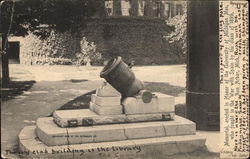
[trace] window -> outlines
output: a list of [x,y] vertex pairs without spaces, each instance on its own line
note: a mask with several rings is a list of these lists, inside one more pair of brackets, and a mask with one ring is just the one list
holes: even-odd
[[168,18],[170,17],[170,4],[169,3],[165,3],[164,6],[164,16]]
[[131,8],[130,3],[128,0],[121,0],[121,4],[122,16],[129,16],[129,12],[130,8]]
[[176,4],[176,15],[182,15],[183,14],[182,5],[180,4]]
[[111,1],[105,1],[105,8],[108,15],[111,16],[113,15],[113,1],[109,0]]

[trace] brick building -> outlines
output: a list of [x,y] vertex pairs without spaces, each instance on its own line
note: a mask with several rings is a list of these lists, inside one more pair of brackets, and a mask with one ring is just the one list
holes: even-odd
[[152,17],[156,17],[165,18],[167,19],[176,15],[182,15],[183,13],[183,9],[181,1],[171,1],[163,0],[165,1],[153,0],[106,0],[105,2],[105,6],[106,14],[109,16],[131,16]]
[[166,25],[166,20],[176,15],[180,15],[184,14],[183,1],[153,0],[105,0],[104,8],[100,14],[95,16],[89,21],[87,26],[81,34],[89,40],[97,45],[97,51],[103,54],[104,59],[108,59],[115,56],[122,56],[125,61],[135,60],[137,64],[166,64],[175,63],[179,60],[175,53],[169,46],[164,37],[174,29]]
[[[97,64],[101,64],[112,57],[121,56],[125,62],[135,61],[136,65],[167,64],[183,63],[184,59],[180,59],[177,51],[179,51],[177,47],[172,47],[164,37],[174,30],[174,27],[166,25],[167,19],[184,13],[183,1],[170,1],[166,0],[162,1],[156,0],[102,0],[97,13],[88,19],[86,24],[79,31],[76,35],[67,35],[71,33],[58,34],[57,44],[53,44],[53,52],[57,52],[57,56],[67,59],[74,59],[76,53],[80,51],[80,41],[82,37],[86,37],[87,41],[92,42],[96,45],[96,51],[102,54],[102,60]],[[21,63],[25,64],[38,63],[31,60],[36,61],[38,58],[37,51],[31,54],[27,53],[27,49],[22,49],[22,42],[21,44],[20,59]],[[41,57],[39,52],[39,58],[44,61],[43,57]]]

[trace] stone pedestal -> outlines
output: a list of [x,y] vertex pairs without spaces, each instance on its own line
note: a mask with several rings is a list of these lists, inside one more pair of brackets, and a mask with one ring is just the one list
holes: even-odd
[[[162,113],[141,114],[128,114],[108,115],[99,115],[94,112],[90,109],[78,109],[74,110],[59,110],[54,112],[53,114],[54,122],[60,127],[70,127],[87,126],[100,125],[111,124],[128,123],[156,121],[169,121],[174,119],[174,112],[166,113],[168,112]],[[74,125],[71,124],[74,123]]]
[[144,103],[140,96],[130,97],[126,98],[122,103],[122,104],[124,107],[124,113],[127,114],[141,114],[158,113],[163,112],[174,113],[175,109],[174,104],[174,97],[167,95],[159,93],[155,93],[152,95],[154,95],[150,103]]
[[107,82],[103,82],[102,86],[96,90],[96,96],[103,97],[120,97],[121,95],[120,93],[109,84]]
[[83,126],[71,128],[62,128],[57,126],[51,117],[43,118],[39,118],[36,123],[37,123],[36,132],[38,138],[45,144],[49,146],[55,146],[71,144],[79,144],[96,142],[115,141],[127,140],[136,139],[158,137],[170,136],[187,135],[194,135],[196,130],[194,123],[182,117],[176,116],[175,120],[169,121],[163,121],[145,122],[133,123],[115,124],[105,125],[87,126]]
[[122,96],[111,97],[113,96],[105,97],[97,96],[96,94],[92,94],[91,98],[91,102],[96,104],[102,107],[106,107],[111,106],[120,105],[121,97]]
[[205,147],[205,139],[197,135],[196,134],[195,123],[181,117],[176,116],[174,121],[149,122],[145,123],[122,124],[106,125],[86,127],[64,128],[58,127],[53,121],[53,117],[38,118],[36,126],[27,126],[23,128],[19,135],[20,150],[23,152],[28,152],[29,154],[22,157],[27,158],[65,158],[69,159],[74,158],[114,158],[118,155],[133,156],[132,158],[145,158],[149,157],[155,152],[159,153],[154,158],[163,157],[166,155],[171,155],[179,153],[191,152]]
[[[150,156],[154,158],[158,158],[178,153],[191,152],[204,147],[205,145],[205,139],[196,135],[196,126],[194,122],[178,116],[174,116],[174,97],[162,94],[155,93],[150,103],[144,103],[142,99],[138,96],[125,99],[123,106],[120,102],[121,96],[115,92],[105,92],[103,87],[93,95],[90,104],[90,109],[64,110],[58,110],[53,113],[53,117],[47,117],[39,118],[36,122],[36,126],[27,126],[23,128],[19,135],[20,149],[23,152],[28,152],[25,158],[88,158],[123,158],[120,156],[135,158],[146,158],[157,152],[157,156]],[[124,107],[126,114],[121,111]]]
[[122,106],[120,105],[105,106],[101,106],[97,104],[90,102],[90,110],[91,110],[98,114],[99,115],[115,115],[122,114]]
[[90,109],[91,110],[99,115],[115,115],[122,114],[123,110],[122,111],[121,100],[121,94],[109,84],[105,82],[104,82],[102,86],[96,90],[96,94],[92,94],[91,96]]

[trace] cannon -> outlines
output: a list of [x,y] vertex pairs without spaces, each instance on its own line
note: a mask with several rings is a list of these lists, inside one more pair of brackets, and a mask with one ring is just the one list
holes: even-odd
[[100,77],[105,79],[108,83],[121,93],[122,97],[123,100],[127,97],[132,97],[138,95],[142,97],[143,102],[148,103],[150,102],[153,96],[151,92],[146,90],[145,91],[145,86],[143,82],[136,78],[135,75],[129,66],[124,62],[120,56],[117,57],[112,59],[108,61],[108,62],[101,72]]
[[55,122],[62,127],[90,126],[96,125],[111,124],[131,123],[140,122],[161,121],[165,121],[172,120],[174,116],[175,107],[174,106],[174,97],[164,94],[157,92],[151,92],[146,89],[144,83],[136,78],[135,75],[131,69],[131,65],[127,65],[119,56],[110,60],[109,60],[100,73],[100,76],[105,79],[101,86],[97,88],[94,94],[91,94],[91,99],[89,105],[89,110],[91,111],[86,114],[77,115],[77,119],[71,118],[68,120],[62,120],[61,114],[54,114],[55,118]]

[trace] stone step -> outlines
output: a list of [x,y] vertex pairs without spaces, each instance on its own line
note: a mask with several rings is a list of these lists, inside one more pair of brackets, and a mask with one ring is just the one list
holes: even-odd
[[142,114],[134,114],[128,115],[124,114],[116,115],[98,115],[92,111],[88,109],[77,109],[73,110],[56,110],[53,114],[54,121],[61,127],[68,127],[87,126],[96,125],[109,124],[128,123],[137,122],[158,121],[163,121],[170,120],[174,118],[174,113],[172,112],[162,113]]
[[127,114],[138,114],[153,113],[170,112],[174,112],[175,110],[175,97],[160,93],[153,93],[154,95],[150,103],[144,103],[142,98],[140,97],[142,96],[129,97],[123,100],[122,104],[124,107],[124,113]]
[[85,143],[100,142],[116,141],[133,139],[148,138],[169,136],[190,135],[194,135],[196,131],[196,125],[191,121],[176,115],[173,121],[165,121],[145,122],[135,123],[121,124],[101,125],[84,127],[62,128],[57,126],[54,121],[52,117],[40,118],[36,121],[37,125],[36,132],[39,139],[45,144],[49,146],[79,144]]
[[22,157],[27,159],[44,158],[77,159],[87,158],[90,159],[103,158],[101,159],[120,158],[142,158],[140,159],[153,158],[157,159],[162,158],[166,158],[166,156],[172,155],[180,153],[192,152],[201,149],[205,148],[205,138],[201,137],[197,135],[175,136],[162,137],[142,139],[126,140],[122,141],[108,142],[97,143],[77,144],[72,145],[52,146],[48,146],[43,143],[36,137],[35,130],[36,126],[27,126],[22,129],[19,135],[19,141],[20,153],[23,153]]

